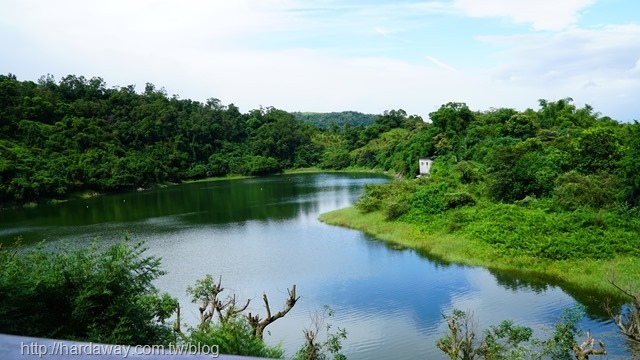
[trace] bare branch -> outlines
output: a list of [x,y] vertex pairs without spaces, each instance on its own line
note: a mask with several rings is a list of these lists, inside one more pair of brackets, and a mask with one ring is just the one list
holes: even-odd
[[235,294],[227,298],[226,302],[224,302],[217,300],[215,306],[219,316],[220,321],[224,323],[238,314],[246,310],[250,303],[251,299],[248,299],[245,304],[241,307],[237,307],[237,298]]
[[263,294],[263,299],[266,308],[267,314],[266,318],[262,319],[260,318],[259,314],[253,315],[250,312],[247,316],[250,324],[254,330],[254,335],[262,339],[264,330],[268,325],[280,318],[284,316],[291,310],[298,300],[300,296],[296,296],[296,285],[294,284],[291,289],[288,289],[289,296],[286,301],[284,309],[278,312],[274,315],[272,315],[267,296],[266,294]]
[[607,355],[606,349],[604,343],[600,340],[598,341],[599,347],[597,350],[594,346],[595,341],[590,332],[588,331],[586,334],[586,338],[584,342],[580,346],[576,345],[573,348],[573,350],[577,360],[588,360],[590,355]]
[[620,312],[616,314],[610,309],[608,309],[610,315],[622,333],[632,340],[640,342],[640,299],[637,295],[615,283],[615,276],[610,275],[608,280],[613,286],[631,299],[631,303],[626,305]]
[[181,316],[180,307],[179,303],[177,303],[176,314],[176,320],[173,327],[174,332],[182,339],[180,340],[187,342],[188,340],[187,336],[181,331]]

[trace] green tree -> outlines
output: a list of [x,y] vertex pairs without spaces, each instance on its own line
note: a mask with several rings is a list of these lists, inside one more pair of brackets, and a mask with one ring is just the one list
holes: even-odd
[[444,105],[443,105],[436,111],[429,114],[429,117],[434,125],[441,129],[445,133],[453,135],[462,135],[474,119],[474,115],[465,103],[450,102]]
[[171,338],[171,328],[165,323],[175,310],[176,301],[167,294],[159,292],[152,283],[164,272],[160,270],[160,259],[144,255],[145,249],[143,243],[133,244],[124,241],[101,251],[96,242],[90,249],[44,251],[41,247],[22,252],[6,249],[0,249],[0,332],[19,335],[119,344],[167,344]]
[[621,159],[621,164],[619,172],[621,176],[621,180],[624,185],[624,198],[627,203],[635,207],[640,206],[640,162],[637,157],[640,152],[640,124],[636,121],[625,129],[625,136],[627,139],[627,145]]
[[595,127],[586,130],[578,137],[575,152],[575,159],[577,168],[585,174],[601,172],[614,172],[618,166],[618,162],[622,156],[622,146],[619,138],[614,130],[610,128]]
[[518,138],[525,139],[534,136],[537,132],[540,126],[536,119],[524,114],[518,114],[510,117],[506,122],[504,127],[504,131],[506,135]]
[[547,146],[536,138],[531,138],[524,141],[511,145],[495,146],[489,155],[487,161],[487,167],[490,195],[496,199],[509,202],[523,199],[527,196],[543,197],[548,196],[553,192],[555,179],[566,170],[568,160],[566,154],[556,148]]

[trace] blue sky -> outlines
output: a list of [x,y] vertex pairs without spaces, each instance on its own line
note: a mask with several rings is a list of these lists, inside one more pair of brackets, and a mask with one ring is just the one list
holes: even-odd
[[140,92],[147,81],[164,88],[169,94],[201,101],[214,97],[226,104],[234,103],[244,112],[263,106],[272,106],[290,111],[336,111],[353,110],[372,114],[399,108],[424,117],[448,101],[465,102],[474,110],[487,110],[492,107],[537,108],[538,99],[556,100],[570,96],[578,106],[590,103],[596,111],[622,121],[640,120],[640,3],[636,0],[479,0],[404,1],[262,0],[120,0],[98,1],[74,0],[0,0],[0,38],[4,47],[0,59],[0,73],[13,73],[21,80],[35,80],[48,73],[58,79],[69,74],[102,77],[110,87],[134,84]]

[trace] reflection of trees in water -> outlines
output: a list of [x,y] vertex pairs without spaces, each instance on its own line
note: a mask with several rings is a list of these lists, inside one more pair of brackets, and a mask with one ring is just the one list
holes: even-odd
[[[131,224],[137,222],[152,225],[155,231],[174,231],[176,227],[183,225],[218,224],[234,223],[252,220],[265,221],[292,219],[301,214],[319,213],[321,199],[336,198],[343,202],[345,198],[354,200],[366,182],[388,181],[384,177],[373,174],[346,173],[342,174],[300,174],[241,179],[190,183],[145,191],[124,193],[70,201],[51,206],[41,206],[31,209],[19,209],[8,213],[9,218],[0,225],[28,223],[29,227],[16,233],[0,234],[0,243],[12,244],[16,236],[22,235],[24,243],[32,243],[42,240],[43,234],[36,227],[65,227],[110,226],[104,224]],[[100,234],[103,229],[98,229],[95,234]]]
[[[608,319],[609,318],[606,308],[607,303],[618,305],[622,305],[626,300],[623,296],[613,297],[609,294],[604,294],[592,291],[588,291],[575,285],[568,284],[552,276],[539,273],[534,275],[521,271],[511,271],[499,270],[488,268],[487,270],[493,275],[500,286],[506,289],[514,291],[532,291],[538,294],[542,293],[556,286],[560,288],[578,302],[586,307],[587,311],[587,317],[598,320]],[[466,265],[460,265],[429,253],[424,250],[417,250],[416,252],[419,256],[432,262],[436,268],[448,268],[453,266],[462,267]],[[404,247],[398,247],[388,243],[383,243],[389,248],[395,250],[404,250]]]
[[489,270],[491,274],[495,277],[498,284],[499,285],[505,288],[513,291],[526,289],[534,292],[538,294],[547,291],[549,288],[549,284],[545,281],[539,278],[522,276],[518,276],[502,271],[503,272],[493,271]]
[[463,268],[468,266],[464,265],[449,261],[440,256],[432,254],[424,250],[418,249],[412,249],[405,246],[387,241],[377,239],[372,236],[367,234],[366,237],[368,241],[368,245],[372,247],[382,247],[386,248],[391,251],[399,252],[406,251],[412,251],[416,253],[420,257],[427,260],[434,265],[436,269],[443,269],[448,268],[454,266],[454,267]]
[[443,269],[448,268],[452,266],[461,267],[467,267],[464,265],[458,264],[451,261],[447,260],[440,256],[428,253],[426,250],[418,250],[416,251],[419,256],[428,260],[434,264],[436,268]]

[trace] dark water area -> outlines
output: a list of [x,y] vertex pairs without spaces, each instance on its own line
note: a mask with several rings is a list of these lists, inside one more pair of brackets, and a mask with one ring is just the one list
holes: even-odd
[[[73,247],[82,247],[95,240],[106,245],[123,239],[126,232],[134,240],[146,240],[149,254],[162,257],[162,267],[168,273],[157,281],[157,287],[180,299],[184,321],[195,325],[198,317],[197,305],[191,303],[185,293],[187,287],[206,275],[220,276],[228,294],[235,293],[242,299],[252,299],[250,311],[263,313],[262,293],[268,294],[272,310],[280,309],[287,296],[287,289],[295,283],[301,299],[289,314],[268,327],[267,342],[284,346],[289,357],[304,343],[302,329],[310,326],[310,317],[328,304],[336,314],[326,321],[349,332],[343,350],[349,359],[446,359],[434,343],[448,330],[441,316],[456,309],[473,311],[482,329],[509,318],[517,324],[532,327],[538,337],[543,337],[557,320],[564,309],[598,295],[570,292],[546,281],[443,262],[412,250],[399,249],[374,239],[359,231],[326,225],[316,220],[321,213],[349,206],[355,202],[366,184],[386,182],[388,178],[379,175],[359,173],[301,174],[190,183],[153,190],[98,197],[33,208],[0,212],[0,243],[11,244],[19,236],[26,245],[46,240],[45,247],[64,242]],[[609,355],[605,359],[627,359],[633,356],[628,342],[605,315],[594,311],[585,318],[581,326],[606,342]]]

